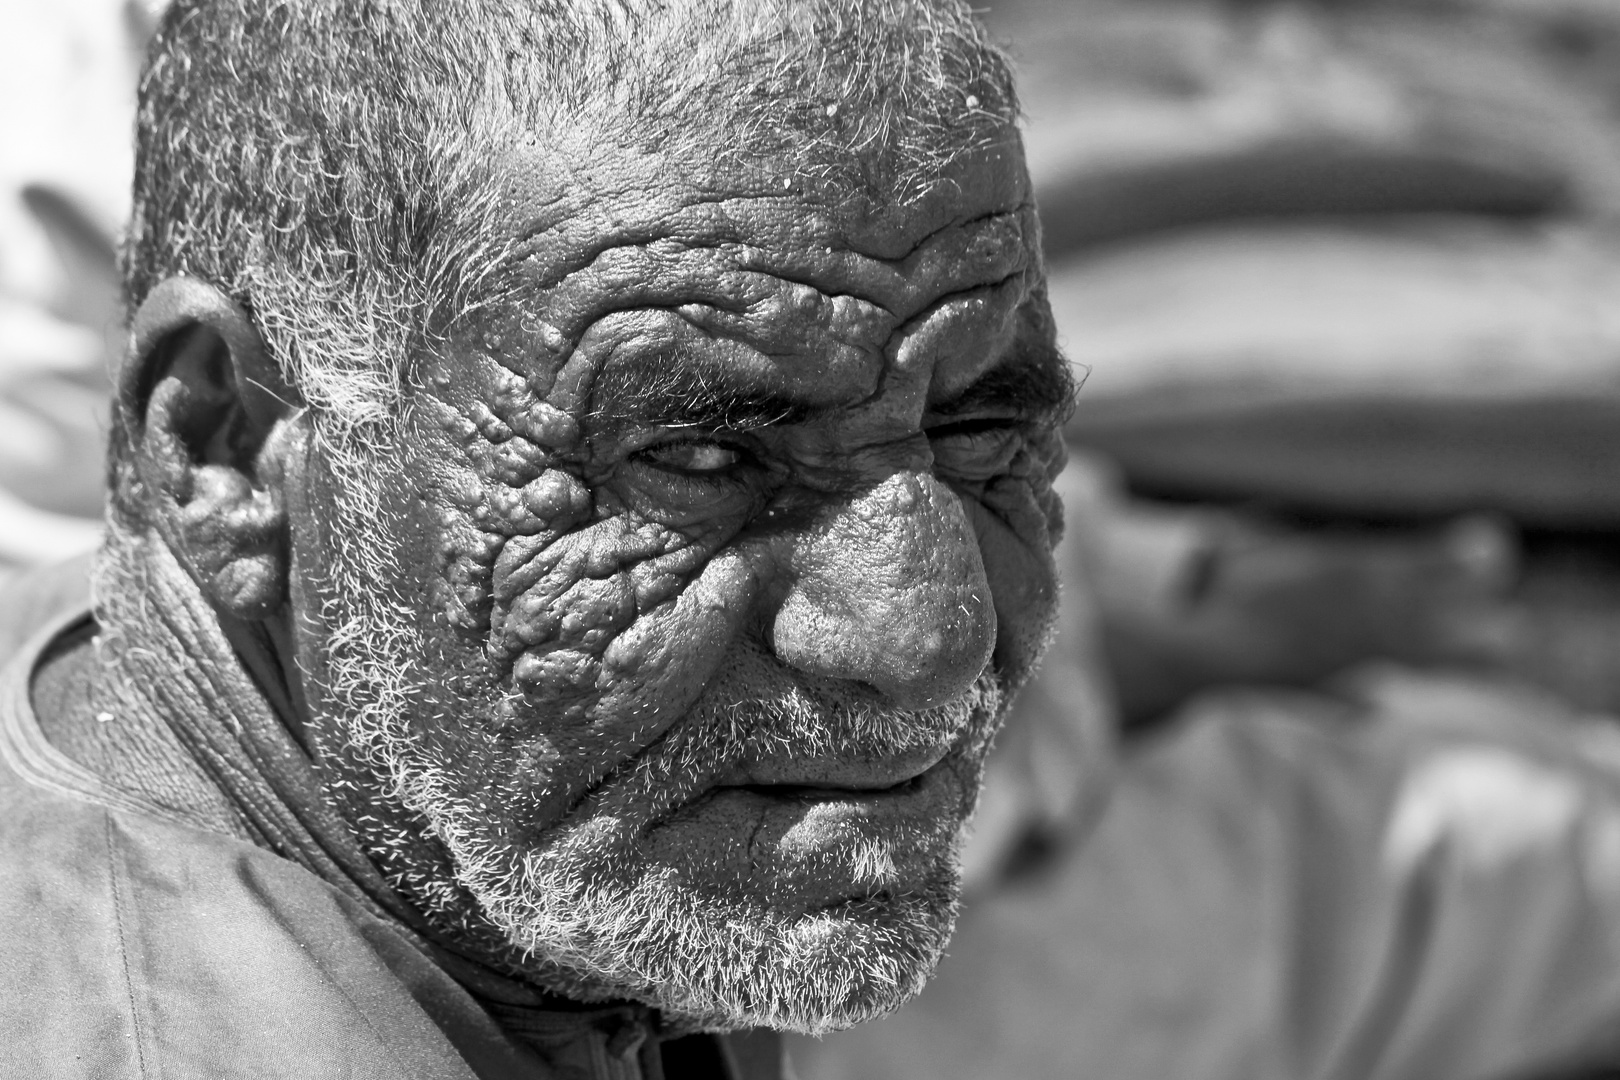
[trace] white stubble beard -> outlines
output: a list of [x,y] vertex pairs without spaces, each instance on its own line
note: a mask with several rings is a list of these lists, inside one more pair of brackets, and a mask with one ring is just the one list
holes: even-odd
[[[349,540],[334,556],[324,613],[331,628],[325,654],[328,699],[350,751],[370,773],[354,782],[411,813],[378,815],[383,821],[422,820],[451,858],[453,881],[440,874],[395,885],[444,922],[468,897],[522,958],[523,971],[548,988],[582,1000],[633,998],[654,1006],[692,1026],[719,1029],[762,1025],[820,1035],[891,1011],[918,991],[942,954],[954,922],[959,879],[956,852],[961,820],[937,822],[935,866],[927,886],[885,893],[881,879],[893,860],[880,842],[847,851],[849,879],[874,885],[866,897],[807,914],[777,911],[742,891],[732,898],[694,887],[673,867],[647,862],[640,842],[653,821],[606,813],[574,814],[536,846],[514,844],[463,792],[471,788],[448,764],[434,761],[408,719],[427,695],[417,673],[428,643],[375,553],[395,550],[375,498],[356,483],[336,529]],[[739,761],[749,740],[827,738],[828,730],[879,726],[891,740],[963,732],[953,752],[966,803],[976,795],[980,762],[1005,701],[997,680],[987,673],[957,702],[914,714],[855,707],[836,725],[828,724],[825,701],[748,702],[748,722],[739,722],[740,702],[700,705],[622,776],[613,802],[624,807],[659,802],[670,777],[683,775],[689,758]],[[421,845],[418,836],[393,838],[396,846]],[[492,713],[497,700],[468,703]]]

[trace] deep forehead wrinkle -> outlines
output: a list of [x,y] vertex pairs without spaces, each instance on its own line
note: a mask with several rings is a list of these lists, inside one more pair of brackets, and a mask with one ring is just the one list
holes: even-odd
[[[647,426],[743,431],[778,425],[803,424],[867,402],[873,395],[852,381],[841,385],[841,400],[829,400],[823,391],[809,401],[778,381],[778,368],[740,362],[734,357],[678,349],[671,352],[615,351],[595,374],[590,391],[589,417],[599,423],[631,422]],[[964,388],[930,404],[928,412],[938,418],[984,415],[1062,422],[1072,408],[1076,387],[1067,362],[1048,340],[1012,338],[989,359],[989,367]]]
[[[806,285],[828,296],[848,295],[875,305],[904,320],[948,293],[999,281],[1035,261],[1035,212],[1029,202],[944,222],[900,258],[877,257],[861,250],[860,237],[802,201],[790,198],[758,197],[690,201],[650,220],[608,219],[592,209],[558,220],[553,214],[527,227],[512,252],[523,266],[529,289],[558,298],[587,297],[594,270],[612,263],[625,250],[670,245],[711,256],[715,270],[751,270]],[[611,304],[612,298],[597,295],[594,303]]]

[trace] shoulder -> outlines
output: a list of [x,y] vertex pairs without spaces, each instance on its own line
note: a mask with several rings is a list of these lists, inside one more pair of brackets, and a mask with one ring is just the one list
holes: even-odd
[[46,1065],[55,1060],[71,1061],[87,1075],[138,1076],[127,999],[118,974],[120,962],[106,856],[106,814],[27,784],[9,767],[0,767],[0,900],[0,917],[7,929],[0,941],[0,1026],[9,1036],[0,1042],[0,1075],[74,1075]]
[[240,840],[30,782],[5,754],[0,756],[0,918],[7,929],[0,941],[0,1076],[69,1077],[424,1077],[469,1080],[473,1075],[406,986],[413,949],[345,896],[295,865]]
[[92,555],[86,554],[56,565],[26,570],[7,578],[0,587],[0,663],[10,660],[35,634],[54,621],[72,612],[89,609],[91,595],[90,582]]

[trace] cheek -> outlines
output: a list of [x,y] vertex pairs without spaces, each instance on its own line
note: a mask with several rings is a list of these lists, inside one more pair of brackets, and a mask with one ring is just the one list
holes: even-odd
[[[685,670],[707,672],[709,653],[722,651],[748,601],[753,575],[709,565],[734,528],[653,522],[616,496],[599,502],[587,486],[511,422],[510,410],[457,407],[432,399],[419,407],[415,460],[401,463],[401,473],[411,478],[399,496],[416,531],[404,554],[408,559],[431,548],[435,558],[420,560],[426,584],[419,598],[436,642],[437,666],[462,689],[501,700],[490,719],[503,728],[576,725],[607,713],[606,702],[643,683],[665,688],[664,696],[684,697]],[[657,712],[648,701],[658,690],[634,691],[641,715]]]
[[638,617],[609,643],[601,654],[594,725],[598,730],[615,731],[641,746],[688,713],[733,648],[758,594],[758,576],[749,560],[733,552],[706,559],[699,572],[677,589],[658,588],[659,602],[640,609]]
[[453,763],[452,784],[484,797],[499,789],[502,818],[524,831],[543,830],[567,813],[587,791],[688,713],[734,644],[755,601],[758,576],[751,560],[731,550],[718,550],[724,537],[697,541],[620,516],[569,533],[506,537],[482,563],[461,559],[460,579],[480,574],[487,629],[475,633],[435,618],[426,712],[451,721],[432,724],[422,733],[439,761]]
[[604,664],[610,649],[630,628],[656,616],[699,577],[714,553],[714,544],[691,543],[664,528],[618,516],[568,534],[512,538],[494,561],[491,579],[492,610],[487,657],[502,674],[509,673],[531,705],[554,712],[581,696],[593,694],[607,671]]
[[503,542],[488,573],[489,618],[481,655],[491,681],[507,693],[492,722],[509,737],[589,731],[606,759],[621,751],[621,742],[644,743],[685,712],[728,650],[753,602],[756,576],[746,558],[719,551],[725,535],[691,537],[621,515],[563,535],[515,536]]

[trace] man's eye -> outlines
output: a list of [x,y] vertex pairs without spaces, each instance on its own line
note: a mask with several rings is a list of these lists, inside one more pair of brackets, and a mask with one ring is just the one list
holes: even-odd
[[1021,429],[1015,424],[1000,420],[975,420],[941,425],[931,428],[928,432],[937,468],[953,477],[969,481],[982,481],[994,478],[1007,470],[1022,444]]
[[744,461],[745,453],[741,450],[715,441],[694,439],[659,444],[640,451],[636,457],[656,467],[694,474],[724,473]]

